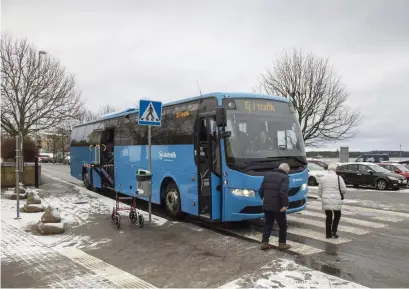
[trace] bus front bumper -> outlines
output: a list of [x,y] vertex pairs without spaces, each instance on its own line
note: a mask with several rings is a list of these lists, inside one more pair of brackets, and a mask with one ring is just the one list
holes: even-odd
[[[250,220],[264,218],[264,215],[263,210],[261,205],[254,205],[250,206],[247,206],[242,209],[239,213],[233,213],[228,220],[224,220],[227,221],[235,221]],[[286,212],[288,214],[294,213],[305,209],[307,205],[307,196],[305,195],[306,196],[301,199],[297,200],[290,200],[289,202],[289,206]]]

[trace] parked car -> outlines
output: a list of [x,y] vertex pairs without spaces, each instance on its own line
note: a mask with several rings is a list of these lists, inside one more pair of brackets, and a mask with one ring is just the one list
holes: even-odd
[[40,163],[51,163],[53,161],[52,157],[48,156],[49,155],[40,154],[38,157]]
[[409,169],[409,160],[406,160],[402,161],[397,162],[403,165],[407,168]]
[[324,162],[323,161],[312,158],[307,158],[307,162],[309,163],[313,163],[322,167],[326,170],[328,169],[328,164],[327,164]]
[[317,186],[321,177],[328,174],[328,171],[322,167],[314,163],[310,163],[309,161],[308,166],[308,174],[309,172],[308,185],[311,186]]
[[65,157],[63,161],[63,164],[70,165],[70,155],[66,156]]
[[389,161],[389,155],[387,154],[374,154],[368,153],[370,154],[364,154],[358,157],[355,161],[356,162],[365,162],[380,163],[384,161]]
[[380,190],[390,189],[397,190],[402,186],[407,184],[407,180],[402,176],[398,174],[393,173],[382,167],[374,163],[356,162],[351,163],[344,163],[340,164],[337,168],[337,174],[343,177],[346,184],[351,185],[355,187],[363,186],[370,187],[374,187]]
[[379,165],[384,168],[390,171],[403,176],[409,181],[409,169],[402,164],[398,163],[381,163],[377,165]]

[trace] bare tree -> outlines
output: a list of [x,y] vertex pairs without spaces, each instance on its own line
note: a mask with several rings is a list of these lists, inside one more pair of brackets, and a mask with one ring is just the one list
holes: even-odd
[[2,35],[1,52],[1,90],[2,100],[1,107],[2,111],[1,120],[1,126],[4,131],[13,136],[20,132],[25,136],[37,131],[45,131],[55,127],[64,122],[77,118],[82,110],[83,104],[80,99],[80,94],[77,89],[74,75],[68,74],[58,61],[46,55],[41,62],[39,52],[25,40],[12,40],[10,36]]
[[348,93],[345,86],[335,74],[334,70],[329,64],[328,59],[320,59],[311,54],[306,54],[295,48],[292,53],[284,52],[271,69],[268,69],[260,78],[259,83],[255,91],[272,95],[279,95],[290,99],[298,113],[298,117],[305,143],[308,146],[319,146],[328,141],[338,141],[348,139],[354,136],[356,133],[355,129],[361,120],[361,116],[358,110],[350,110],[344,105],[348,98]]

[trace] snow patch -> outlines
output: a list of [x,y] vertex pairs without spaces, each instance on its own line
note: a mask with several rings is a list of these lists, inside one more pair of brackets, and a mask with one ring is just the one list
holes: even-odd
[[296,264],[293,260],[278,259],[263,267],[257,273],[249,274],[224,285],[218,288],[313,288],[311,287],[320,288],[368,288],[361,285],[327,274]]

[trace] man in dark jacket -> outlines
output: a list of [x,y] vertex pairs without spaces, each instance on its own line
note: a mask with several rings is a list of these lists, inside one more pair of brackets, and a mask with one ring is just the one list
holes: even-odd
[[286,214],[286,210],[288,207],[289,176],[288,175],[290,168],[287,163],[281,163],[279,168],[266,174],[260,187],[259,193],[263,201],[263,209],[265,217],[265,223],[261,248],[263,250],[270,249],[273,247],[269,244],[269,240],[275,219],[276,219],[279,227],[279,249],[288,249],[292,246],[286,244],[287,223]]

